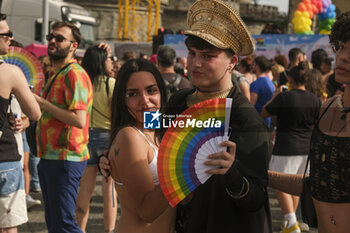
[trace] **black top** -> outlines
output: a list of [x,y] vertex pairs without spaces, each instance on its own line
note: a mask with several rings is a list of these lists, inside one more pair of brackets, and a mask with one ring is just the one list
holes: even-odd
[[18,152],[17,143],[14,134],[13,130],[10,128],[10,124],[9,124],[7,115],[8,107],[10,103],[10,99],[4,99],[4,98],[0,96],[0,131],[2,132],[0,138],[0,162],[14,161],[18,161],[22,158],[21,157]]
[[275,144],[273,150],[273,155],[307,155],[309,151],[309,145],[313,127],[317,119],[321,103],[319,99],[313,94],[308,91],[294,89],[290,91],[281,93],[277,96],[266,106],[266,110],[272,115],[277,115],[277,130]]
[[[258,233],[271,232],[271,222],[268,197],[266,189],[268,178],[267,174],[269,147],[269,134],[266,125],[255,109],[239,91],[235,86],[227,96],[233,99],[230,121],[230,127],[233,128],[229,139],[237,144],[235,161],[229,170],[225,175],[213,175],[207,181],[196,189],[190,203],[186,205],[178,204],[176,227],[177,232],[194,233]],[[180,114],[187,108],[186,99],[194,90],[184,89],[173,95],[169,102],[169,115]],[[226,188],[232,193],[240,193],[244,181],[243,177],[248,180],[250,186],[247,195],[242,198],[234,198],[228,195]]]
[[[313,132],[311,141],[309,157],[310,155],[310,183],[312,196],[316,199],[320,201],[332,203],[350,203],[350,178],[349,180],[350,172],[350,137],[343,137],[327,135],[320,130],[319,126],[319,122],[335,100],[335,98],[327,107],[320,117]],[[346,119],[341,121],[346,125]]]
[[279,76],[279,86],[284,85],[286,85],[288,81],[288,71],[284,71],[280,73]]

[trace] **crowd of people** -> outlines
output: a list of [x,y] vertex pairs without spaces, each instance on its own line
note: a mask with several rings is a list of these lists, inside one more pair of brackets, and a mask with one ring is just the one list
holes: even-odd
[[[48,232],[86,232],[90,202],[95,188],[98,169],[104,177],[102,184],[104,232],[167,233],[219,232],[272,233],[272,226],[267,186],[274,188],[283,214],[282,233],[299,233],[307,227],[297,213],[304,170],[309,170],[312,196],[318,218],[318,233],[346,233],[350,227],[346,217],[350,212],[350,184],[346,176],[350,171],[349,145],[350,81],[350,11],[340,15],[333,26],[330,41],[335,54],[335,61],[322,49],[315,50],[309,62],[301,48],[291,48],[287,59],[283,54],[270,58],[254,55],[254,41],[239,15],[220,0],[202,0],[194,3],[189,10],[185,44],[188,50],[187,58],[177,57],[174,49],[166,45],[159,46],[156,54],[150,56],[127,51],[119,61],[107,43],[99,43],[88,48],[80,61],[74,57],[81,40],[80,30],[70,22],[55,22],[47,36],[48,56],[39,57],[45,74],[45,85],[40,95],[31,92],[23,74],[17,67],[0,61],[0,148],[0,232],[17,233],[17,227],[27,221],[27,208],[42,204],[29,195],[30,190],[42,193]],[[228,149],[209,155],[205,164],[212,168],[206,171],[213,176],[174,208],[170,206],[159,185],[157,166],[158,153],[163,131],[158,129],[144,129],[143,124],[143,111],[156,111],[175,116],[195,104],[212,98],[232,98],[232,110],[230,121],[231,134],[228,140],[219,145]],[[0,13],[0,54],[5,55],[14,38],[6,21],[6,15]],[[118,207],[122,212],[117,222]],[[310,159],[310,168],[305,167]]]

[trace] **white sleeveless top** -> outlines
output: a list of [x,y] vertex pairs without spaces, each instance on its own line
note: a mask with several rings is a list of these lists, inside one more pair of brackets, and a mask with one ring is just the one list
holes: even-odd
[[[151,143],[144,133],[135,127],[132,127],[135,129],[143,136],[148,143],[153,149],[154,151],[154,155],[153,160],[149,163],[149,167],[153,178],[153,182],[156,186],[157,185],[159,184],[157,168],[158,150],[158,149],[155,145]],[[118,185],[122,185],[124,184],[116,181],[114,182]]]

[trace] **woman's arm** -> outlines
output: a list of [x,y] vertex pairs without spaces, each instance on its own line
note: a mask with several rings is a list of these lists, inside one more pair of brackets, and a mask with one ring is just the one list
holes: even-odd
[[81,129],[85,126],[86,122],[87,111],[78,109],[70,110],[61,108],[53,104],[47,100],[35,94],[34,95],[34,96],[36,100],[39,104],[42,109],[51,114],[55,118],[60,121],[64,123]]
[[264,118],[271,116],[270,115],[270,114],[266,109],[266,105],[268,104],[264,105],[263,109],[262,107],[261,116]]
[[153,150],[141,135],[134,129],[130,127],[126,127],[120,131],[115,139],[109,152],[109,156],[111,171],[111,175],[113,179],[123,183],[123,187],[127,190],[132,206],[128,207],[134,209],[136,214],[146,222],[152,222],[160,216],[169,206],[168,202],[162,192],[160,186],[156,186],[153,182],[153,178],[148,163],[148,153],[153,153]]
[[261,115],[263,118],[268,117],[272,115],[276,115],[277,114],[270,113],[266,108],[269,104],[275,100],[276,96],[278,96],[282,91],[282,87],[278,87],[280,88],[275,88],[275,91],[272,97],[263,107],[261,113]]
[[241,91],[242,91],[243,95],[248,99],[249,102],[250,100],[250,92],[249,85],[248,81],[243,80],[245,81],[240,82],[239,86]]
[[299,174],[287,174],[279,172],[277,172],[269,170],[268,172],[269,180],[269,184],[268,186],[290,194],[293,195],[300,196],[300,195],[302,191],[302,183],[303,175]]
[[258,94],[255,92],[250,92],[250,102],[254,107],[256,103],[258,98]]

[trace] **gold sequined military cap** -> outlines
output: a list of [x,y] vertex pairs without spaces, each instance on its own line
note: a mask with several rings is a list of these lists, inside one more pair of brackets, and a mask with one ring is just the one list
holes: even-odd
[[254,42],[244,23],[237,12],[224,3],[218,0],[197,0],[189,9],[187,17],[187,23],[190,29],[184,32],[187,35],[192,35],[200,38],[221,49],[232,49],[237,55],[242,56],[249,55],[254,52]]

